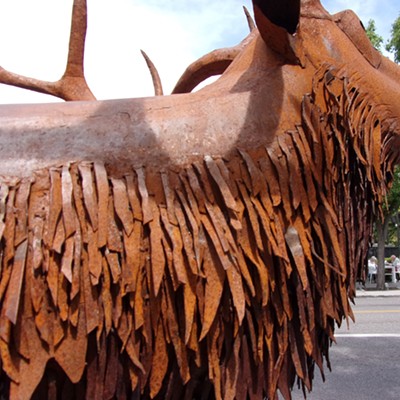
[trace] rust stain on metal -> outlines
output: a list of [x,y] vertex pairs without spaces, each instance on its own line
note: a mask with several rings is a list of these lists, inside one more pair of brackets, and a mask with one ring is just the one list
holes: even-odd
[[[0,107],[0,362],[0,380],[9,383],[0,398],[57,398],[67,386],[73,398],[123,399],[132,395],[160,400],[166,398],[275,399],[278,390],[288,399],[297,378],[305,391],[311,390],[315,366],[322,370],[337,323],[353,318],[349,300],[355,297],[355,278],[364,265],[373,219],[379,215],[395,164],[400,161],[400,68],[374,51],[359,27],[357,16],[347,12],[331,17],[316,0],[274,3],[285,17],[277,22],[271,0],[253,0],[257,27],[250,21],[251,33],[239,46],[207,54],[188,68],[174,91],[187,93],[203,78],[223,71],[221,80],[195,93],[145,99],[112,102]],[[0,82],[58,95],[67,100],[94,100],[83,77],[83,51],[86,28],[86,1],[75,0],[68,63],[64,77],[54,85],[18,76],[0,68]],[[28,122],[33,120],[52,139],[39,143]],[[162,88],[154,66],[147,58],[159,95]],[[61,126],[68,126],[68,136],[63,133]],[[121,114],[132,116],[128,124]],[[133,112],[146,108],[138,117]]]

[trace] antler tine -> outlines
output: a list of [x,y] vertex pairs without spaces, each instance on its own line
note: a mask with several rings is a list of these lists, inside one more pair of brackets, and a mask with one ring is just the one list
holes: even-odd
[[211,76],[222,74],[228,67],[239,52],[238,48],[235,47],[231,48],[227,48],[215,50],[205,55],[191,64],[187,68],[180,78],[172,92],[172,94],[191,92],[196,86]]
[[256,31],[254,29],[242,42],[235,46],[227,48],[217,49],[205,55],[191,64],[182,75],[172,92],[172,94],[191,92],[196,86],[211,76],[219,75],[225,72],[225,71],[236,57],[251,39]]
[[86,0],[74,0],[73,7],[71,28],[68,57],[66,69],[61,79],[55,82],[44,81],[16,74],[6,70],[0,67],[0,83],[27,89],[61,98],[67,101],[76,100],[96,100],[88,86],[85,79],[83,69],[85,40],[87,24],[87,7]]
[[43,81],[36,79],[13,73],[1,67],[0,68],[0,83],[9,85],[38,92],[46,94],[58,96],[54,93],[56,92],[55,82],[51,82]]
[[243,8],[247,21],[248,25],[251,33],[256,27],[255,23],[248,10],[244,5]]
[[172,94],[191,92],[195,87],[209,77],[222,74],[229,66],[242,49],[244,48],[253,36],[256,30],[256,26],[247,8],[243,6],[244,11],[250,31],[250,33],[242,42],[237,45],[232,47],[215,50],[205,55],[190,65],[182,75],[172,92]]
[[68,56],[66,70],[59,82],[61,97],[67,100],[95,100],[95,98],[88,86],[84,74],[84,55],[87,26],[87,4],[86,0],[74,0],[73,6],[71,26]]
[[163,94],[163,90],[161,80],[158,72],[157,69],[154,64],[148,56],[142,49],[141,51],[142,55],[144,58],[149,69],[152,78],[155,94],[155,96],[162,96]]

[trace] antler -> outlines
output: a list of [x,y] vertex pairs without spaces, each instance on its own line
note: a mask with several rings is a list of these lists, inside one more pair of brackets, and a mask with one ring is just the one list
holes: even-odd
[[256,29],[256,27],[255,23],[248,10],[244,5],[243,8],[248,24],[251,33],[254,29]]
[[224,48],[215,50],[205,55],[190,65],[189,66],[182,75],[172,92],[173,94],[190,92],[199,84],[209,77],[222,74],[229,66],[236,57],[253,37],[255,30],[255,24],[246,7],[243,7],[247,20],[250,31],[250,33],[244,40],[234,47]]
[[69,48],[66,70],[60,80],[53,82],[44,81],[16,74],[8,71],[0,66],[0,82],[5,84],[59,97],[67,101],[76,100],[96,100],[88,86],[84,76],[84,51],[87,26],[87,7],[86,0],[74,0],[73,6]]
[[163,90],[161,80],[158,72],[157,69],[154,64],[148,56],[142,49],[141,52],[145,60],[150,72],[152,78],[155,94],[155,96],[162,96],[163,94]]

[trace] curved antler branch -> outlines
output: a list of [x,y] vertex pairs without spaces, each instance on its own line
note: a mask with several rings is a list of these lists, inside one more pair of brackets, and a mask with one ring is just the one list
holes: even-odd
[[243,8],[247,21],[248,25],[251,33],[255,28],[256,30],[256,26],[254,21],[252,17],[251,16],[250,12],[248,10],[244,5]]
[[0,67],[0,83],[34,91],[39,92],[44,94],[55,95],[56,87],[56,82],[49,82],[36,79],[17,74]]
[[191,92],[196,86],[211,76],[219,75],[225,72],[225,71],[236,57],[243,49],[254,35],[255,29],[239,44],[229,48],[217,49],[205,55],[187,67],[187,68],[180,78],[172,92],[172,94]]
[[0,83],[27,89],[61,98],[67,101],[76,100],[96,100],[88,86],[84,76],[84,52],[87,23],[87,7],[86,0],[74,0],[73,7],[71,28],[68,57],[66,69],[61,79],[55,82],[44,81],[10,72],[0,66]]
[[155,94],[155,96],[162,96],[163,94],[163,90],[161,80],[158,72],[157,69],[154,64],[148,56],[142,49],[141,52],[145,60],[150,72],[152,78]]
[[191,92],[195,87],[209,77],[222,74],[229,66],[235,58],[247,44],[253,36],[253,34],[256,30],[256,25],[247,8],[243,6],[244,11],[250,31],[249,35],[237,45],[233,47],[215,50],[205,55],[190,65],[185,71],[177,83],[171,94]]
[[231,48],[226,48],[215,50],[205,55],[191,64],[187,68],[180,78],[172,92],[172,94],[191,92],[196,86],[211,76],[222,74],[229,66],[239,52],[240,50],[236,47]]

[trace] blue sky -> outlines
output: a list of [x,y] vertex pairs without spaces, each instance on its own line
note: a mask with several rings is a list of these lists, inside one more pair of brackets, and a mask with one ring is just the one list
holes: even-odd
[[[170,91],[187,65],[204,54],[216,48],[235,45],[248,34],[248,30],[242,8],[243,4],[252,10],[251,0],[230,0],[226,1],[204,0],[112,0],[88,0],[89,23],[85,64],[86,77],[92,90],[98,99],[149,96],[153,94],[151,79],[139,50],[145,50],[158,68],[166,93]],[[56,80],[63,72],[66,57],[72,0],[0,0],[0,66],[17,73],[47,80]],[[400,12],[400,0],[323,0],[322,4],[329,12],[334,13],[347,8],[353,9],[365,24],[372,17],[376,22],[377,30],[385,39],[389,38],[391,25]],[[0,85],[0,103],[39,102],[55,101],[50,97]]]

